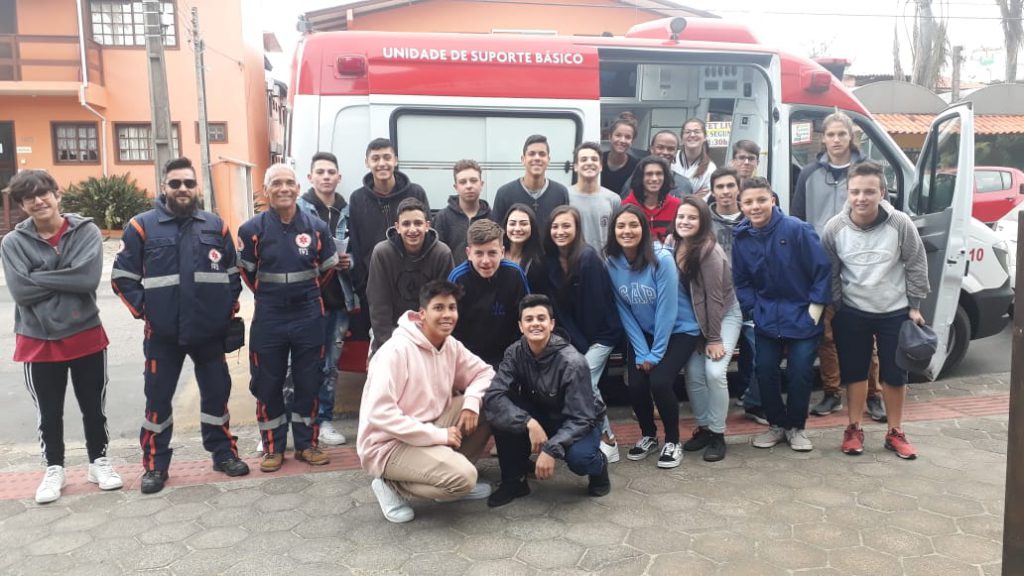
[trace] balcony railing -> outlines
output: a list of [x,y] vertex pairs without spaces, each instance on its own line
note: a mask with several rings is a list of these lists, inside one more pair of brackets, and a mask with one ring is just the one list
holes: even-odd
[[[74,36],[0,34],[0,81],[81,82],[82,78],[79,38]],[[86,59],[89,81],[100,85],[104,85],[103,70],[102,49],[100,45],[91,40],[86,39]]]

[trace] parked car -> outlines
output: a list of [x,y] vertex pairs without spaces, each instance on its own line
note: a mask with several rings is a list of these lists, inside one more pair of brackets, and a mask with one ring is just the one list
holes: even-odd
[[975,187],[972,213],[973,217],[990,226],[1012,211],[1024,201],[1024,172],[1015,168],[990,166],[977,166],[975,170]]

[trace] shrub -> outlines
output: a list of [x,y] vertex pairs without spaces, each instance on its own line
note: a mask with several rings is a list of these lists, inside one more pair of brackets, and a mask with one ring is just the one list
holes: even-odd
[[130,178],[130,174],[100,177],[92,177],[77,184],[69,185],[62,196],[62,211],[73,212],[93,218],[99,227],[105,229],[122,229],[133,216],[150,209],[154,205],[148,197],[145,190],[138,187],[136,180]]

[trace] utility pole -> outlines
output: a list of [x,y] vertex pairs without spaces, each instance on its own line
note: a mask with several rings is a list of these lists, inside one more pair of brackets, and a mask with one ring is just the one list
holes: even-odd
[[154,162],[157,183],[162,181],[162,171],[167,162],[176,156],[177,151],[172,149],[172,132],[163,44],[163,30],[160,0],[143,0],[145,23],[145,32],[151,107],[151,135],[152,157]]
[[960,80],[962,57],[962,46],[958,45],[952,47],[952,74],[951,85],[952,83],[951,104],[960,101]]
[[195,57],[196,74],[198,101],[198,123],[200,146],[200,158],[203,187],[204,204],[207,210],[215,213],[215,197],[212,182],[208,132],[208,120],[207,115],[204,58],[204,42],[200,33],[198,11],[197,7],[191,7],[192,29],[192,40]]
[[[1007,466],[1004,505],[1003,553],[1002,566],[1003,574],[1021,574],[1024,569],[1024,494],[1019,488],[1024,484],[1024,388],[1024,323],[1024,315],[1019,312],[1014,314],[1013,325],[1007,452]],[[1016,296],[1021,296],[1024,302],[1024,289],[1021,284],[1024,273],[1021,268],[1024,263],[1024,250],[1018,248],[1016,256],[1017,265]],[[1024,213],[1018,213],[1018,229],[1017,233],[1018,247],[1024,246]]]

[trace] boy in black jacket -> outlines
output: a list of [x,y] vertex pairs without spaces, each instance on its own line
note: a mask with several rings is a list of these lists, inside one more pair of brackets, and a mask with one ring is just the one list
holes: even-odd
[[500,362],[507,348],[519,338],[517,308],[520,301],[529,291],[525,275],[518,265],[503,258],[503,229],[491,220],[478,220],[470,225],[466,235],[467,246],[466,253],[468,260],[456,267],[449,276],[448,281],[463,286],[464,294],[459,303],[460,320],[452,335],[472,352],[494,367]]
[[599,446],[601,433],[600,419],[605,413],[604,403],[593,394],[587,360],[564,338],[552,334],[555,324],[552,304],[545,295],[530,295],[523,299],[518,307],[519,325],[523,337],[508,349],[484,398],[484,413],[493,430],[501,472],[501,486],[488,497],[488,507],[498,507],[531,493],[525,476],[531,467],[529,456],[531,452],[538,455],[534,468],[538,481],[553,477],[555,459],[563,459],[574,474],[589,476],[588,494],[597,498],[611,492],[607,461]]

